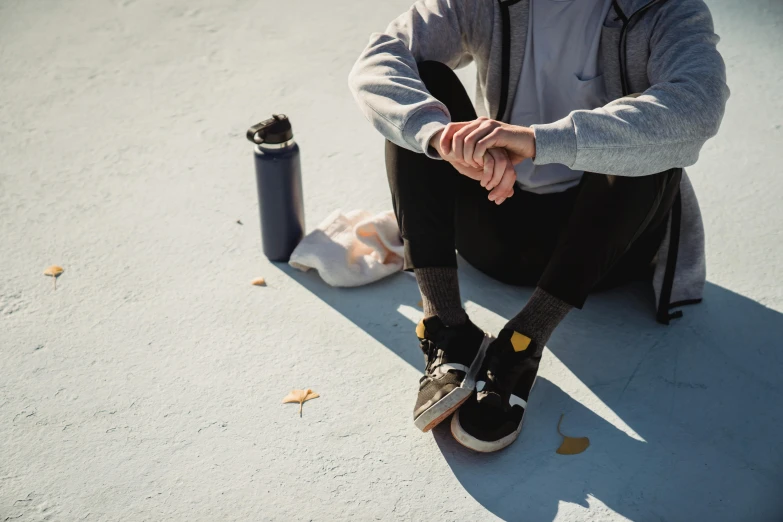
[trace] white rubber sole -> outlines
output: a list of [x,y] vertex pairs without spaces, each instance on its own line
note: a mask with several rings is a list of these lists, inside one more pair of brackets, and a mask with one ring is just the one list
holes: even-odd
[[462,445],[474,451],[485,453],[489,453],[498,451],[512,444],[518,437],[524,422],[524,415],[517,430],[502,438],[496,441],[483,441],[476,438],[465,431],[461,426],[459,420],[459,411],[457,411],[451,421],[451,432],[454,438]]
[[486,334],[465,378],[459,387],[455,389],[435,403],[417,417],[414,421],[415,426],[423,432],[428,432],[444,420],[461,406],[470,396],[475,388],[475,378],[482,364],[488,346],[494,338],[493,336]]

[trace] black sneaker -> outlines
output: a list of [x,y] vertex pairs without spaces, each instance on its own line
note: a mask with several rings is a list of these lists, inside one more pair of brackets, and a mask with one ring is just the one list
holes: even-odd
[[469,320],[464,324],[454,327],[446,327],[438,317],[434,316],[421,321],[416,328],[416,333],[425,357],[425,374],[420,380],[418,396],[414,410],[414,423],[422,432],[427,432],[445,419],[469,398],[475,387],[475,376],[480,366],[487,343],[485,333]]
[[541,355],[535,353],[534,346],[529,338],[510,329],[503,329],[495,340],[487,348],[485,359],[476,377],[476,391],[452,419],[451,431],[457,441],[468,448],[481,452],[491,452],[499,450],[511,444],[519,435],[530,392],[538,371]]

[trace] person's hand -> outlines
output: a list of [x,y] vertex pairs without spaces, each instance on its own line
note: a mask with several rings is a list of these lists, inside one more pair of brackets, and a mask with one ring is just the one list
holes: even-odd
[[490,191],[488,199],[499,205],[513,195],[516,173],[505,149],[495,148],[487,150],[482,160],[482,165],[478,167],[467,164],[463,159],[453,154],[445,154],[441,147],[440,135],[443,130],[433,136],[430,143],[438,152],[444,160],[449,162],[459,173],[480,182],[481,186]]
[[534,132],[531,128],[507,124],[484,117],[467,122],[457,122],[449,123],[439,135],[440,150],[447,155],[460,159],[466,164],[476,168],[483,166],[483,162],[487,151],[494,148],[502,148],[506,150],[513,165],[517,165],[526,159],[535,157],[536,149]]

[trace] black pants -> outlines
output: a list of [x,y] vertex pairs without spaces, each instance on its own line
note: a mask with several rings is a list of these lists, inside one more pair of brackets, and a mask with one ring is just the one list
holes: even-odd
[[[669,212],[678,192],[681,174],[676,170],[640,177],[624,177],[585,172],[578,186],[560,193],[541,195],[515,188],[513,196],[500,205],[488,200],[488,192],[479,183],[460,174],[446,161],[432,159],[386,141],[386,166],[395,212],[405,246],[405,269],[456,266],[455,248],[471,265],[497,280],[516,285],[537,286],[577,308],[581,308],[590,292],[651,276],[651,263],[664,236]],[[427,61],[418,64],[420,76],[431,94],[447,106],[454,121],[474,120],[477,116],[463,85],[449,67],[439,62]]]

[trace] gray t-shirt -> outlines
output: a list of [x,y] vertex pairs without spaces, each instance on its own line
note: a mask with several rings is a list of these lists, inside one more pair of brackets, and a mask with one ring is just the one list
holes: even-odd
[[[602,107],[606,102],[598,55],[602,25],[612,0],[531,0],[528,33],[523,65],[512,108],[510,124],[528,126],[553,122],[566,116],[574,110]],[[549,193],[563,191],[578,184],[583,172],[572,170],[561,164],[533,165],[532,160],[526,160],[515,167],[518,182],[524,190],[539,193]]]

